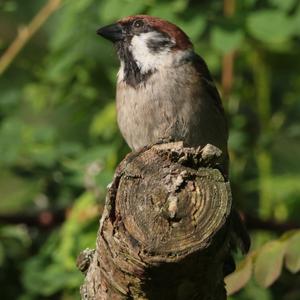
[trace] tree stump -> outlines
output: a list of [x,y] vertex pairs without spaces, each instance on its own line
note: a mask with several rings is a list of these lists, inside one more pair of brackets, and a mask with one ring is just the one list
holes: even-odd
[[85,281],[81,288],[82,299],[105,300],[133,299],[178,300],[190,299],[215,300],[227,299],[224,284],[225,269],[231,257],[230,253],[232,246],[232,229],[230,217],[232,200],[229,184],[218,169],[221,150],[211,145],[207,145],[203,148],[187,148],[180,142],[150,146],[137,153],[128,154],[118,167],[113,181],[108,191],[105,207],[100,223],[95,252],[87,251],[79,256],[78,264],[86,274]]

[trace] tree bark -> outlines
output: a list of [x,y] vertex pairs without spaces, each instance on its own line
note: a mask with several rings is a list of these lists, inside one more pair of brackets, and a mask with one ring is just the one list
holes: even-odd
[[78,257],[78,266],[86,274],[85,281],[81,288],[81,299],[106,300],[132,299],[181,300],[186,299],[217,300],[226,299],[226,292],[224,286],[224,278],[228,264],[233,263],[230,253],[232,246],[232,229],[230,217],[232,200],[229,183],[224,178],[218,168],[221,151],[212,145],[208,145],[201,149],[187,148],[180,142],[163,144],[145,148],[139,152],[129,154],[117,168],[114,179],[108,191],[105,207],[100,223],[95,251],[86,250]]

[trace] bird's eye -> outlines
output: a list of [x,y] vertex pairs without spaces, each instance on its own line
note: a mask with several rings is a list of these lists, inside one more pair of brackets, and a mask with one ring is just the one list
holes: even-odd
[[143,26],[143,24],[144,24],[142,20],[137,20],[135,21],[134,21],[133,25],[135,28],[139,28]]

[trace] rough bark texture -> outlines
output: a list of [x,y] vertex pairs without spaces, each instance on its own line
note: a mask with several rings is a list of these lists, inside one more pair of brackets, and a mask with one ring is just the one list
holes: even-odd
[[221,300],[227,298],[224,286],[224,270],[230,257],[231,239],[231,224],[229,217],[231,210],[231,195],[229,186],[218,169],[218,159],[222,151],[208,144],[204,149],[186,148],[179,142],[152,146],[128,155],[119,166],[107,195],[105,209],[101,219],[97,240],[96,250],[87,250],[78,257],[79,268],[86,273],[85,281],[81,288],[82,299],[108,300],[121,299],[181,299]]

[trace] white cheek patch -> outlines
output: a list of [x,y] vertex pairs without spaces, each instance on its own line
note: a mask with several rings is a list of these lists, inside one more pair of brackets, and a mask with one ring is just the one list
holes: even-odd
[[152,70],[158,69],[162,66],[166,66],[172,64],[174,57],[174,53],[171,53],[171,48],[167,47],[158,52],[154,53],[147,45],[148,42],[151,43],[151,40],[161,41],[162,42],[166,40],[166,37],[162,36],[159,32],[148,32],[136,35],[132,38],[130,47],[129,48],[136,62],[142,73],[146,73]]
[[[170,39],[163,35],[158,32],[153,31],[133,36],[131,43],[128,50],[131,52],[133,58],[139,69],[140,73],[145,74],[152,71],[161,71],[166,68],[175,67],[185,62],[189,57],[195,55],[191,47],[185,50],[175,50],[175,51],[171,49],[172,45],[175,45],[175,41]],[[125,75],[125,68],[126,62],[121,60],[120,68],[117,77],[119,82],[123,82]],[[159,49],[159,51],[153,51],[150,46],[152,42],[154,47],[158,44],[162,45]]]

